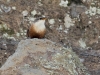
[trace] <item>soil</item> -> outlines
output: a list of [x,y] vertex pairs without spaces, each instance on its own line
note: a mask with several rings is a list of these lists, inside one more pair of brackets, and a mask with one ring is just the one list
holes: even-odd
[[[100,75],[100,41],[99,37],[100,33],[99,34],[100,28],[100,15],[96,14],[98,15],[90,17],[84,13],[80,12],[82,14],[78,17],[80,17],[80,21],[76,21],[75,26],[73,26],[68,29],[68,33],[64,32],[66,29],[66,27],[64,25],[64,21],[65,13],[68,13],[69,10],[71,14],[73,11],[71,11],[68,9],[58,6],[60,1],[58,0],[57,2],[54,0],[48,1],[50,0],[44,0],[40,3],[45,4],[42,6],[38,4],[38,0],[2,0],[0,2],[0,5],[3,5],[7,7],[7,9],[6,10],[1,7],[0,8],[3,11],[1,12],[0,10],[0,25],[6,24],[10,29],[10,30],[5,28],[1,29],[0,30],[0,67],[4,64],[8,57],[14,53],[17,47],[19,41],[23,39],[26,39],[26,33],[24,36],[24,34],[28,28],[30,24],[28,18],[32,17],[33,15],[31,14],[34,9],[35,11],[36,9],[37,13],[41,12],[41,14],[38,14],[34,15],[34,17],[39,17],[45,15],[48,19],[46,22],[47,32],[45,36],[45,38],[46,38],[53,41],[61,44],[65,46],[63,47],[72,47],[73,51],[80,57],[80,59],[82,62],[88,69],[91,74],[92,75]],[[78,43],[78,41],[81,39],[79,38],[83,38],[87,41],[86,42],[88,48],[81,48]],[[14,37],[14,39],[10,39],[2,36],[7,33],[8,32],[9,32],[8,34],[12,37]],[[48,21],[51,19],[55,19],[55,24],[50,25]],[[23,17],[22,13],[25,9],[26,10],[28,11],[28,15],[27,15]],[[92,23],[90,24],[88,24],[88,20],[89,22],[91,19]],[[75,15],[69,14],[73,17],[71,18],[76,17]],[[61,30],[57,30],[61,27],[59,26],[62,26],[62,28]],[[18,33],[21,35],[19,36],[15,35]]]

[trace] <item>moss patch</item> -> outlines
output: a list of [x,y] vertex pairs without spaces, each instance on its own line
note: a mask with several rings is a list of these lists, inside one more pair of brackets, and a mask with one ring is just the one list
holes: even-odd
[[82,1],[80,0],[68,0],[68,5],[71,5],[73,3],[78,4],[82,4]]
[[7,33],[9,35],[11,35],[15,34],[13,29],[11,29],[5,24],[0,24],[0,31],[2,34]]

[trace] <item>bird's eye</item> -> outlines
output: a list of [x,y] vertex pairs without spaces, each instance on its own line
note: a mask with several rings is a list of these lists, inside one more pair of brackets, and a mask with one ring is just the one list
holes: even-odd
[[41,21],[43,18],[40,18]]
[[40,20],[47,20],[45,19],[47,18],[44,17],[40,18]]

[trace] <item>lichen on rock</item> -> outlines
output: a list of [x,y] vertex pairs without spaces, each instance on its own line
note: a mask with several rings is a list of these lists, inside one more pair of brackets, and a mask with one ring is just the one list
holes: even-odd
[[0,69],[0,75],[9,75],[13,74],[14,75],[18,74],[25,75],[49,75],[47,74],[52,75],[62,75],[60,74],[65,75],[89,75],[89,74],[86,70],[86,69],[80,62],[78,57],[70,48],[66,48],[59,44],[57,44],[54,42],[50,41],[46,39],[38,40],[40,39],[26,39],[28,40],[24,40],[20,42],[16,51],[13,55],[9,57],[5,63]]

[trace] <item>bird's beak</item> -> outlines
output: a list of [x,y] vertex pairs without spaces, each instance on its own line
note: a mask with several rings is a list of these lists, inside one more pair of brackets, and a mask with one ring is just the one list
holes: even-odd
[[45,17],[43,18],[42,19],[42,20],[46,20],[48,18]]

